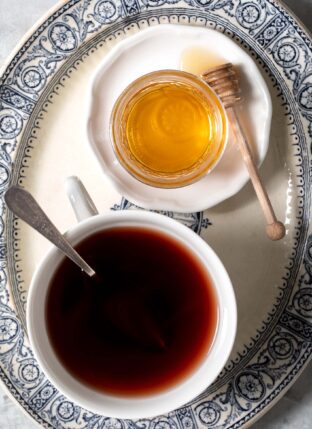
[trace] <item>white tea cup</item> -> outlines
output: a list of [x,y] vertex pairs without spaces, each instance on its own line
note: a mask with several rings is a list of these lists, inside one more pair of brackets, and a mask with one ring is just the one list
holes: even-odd
[[[179,383],[164,391],[146,396],[125,397],[102,392],[92,388],[78,380],[63,366],[54,349],[49,339],[46,318],[46,300],[50,282],[58,266],[64,258],[63,254],[55,247],[50,250],[39,265],[32,279],[27,302],[27,321],[28,333],[32,349],[37,360],[48,378],[57,388],[63,394],[77,404],[93,412],[110,417],[121,418],[145,418],[169,412],[187,403],[205,390],[216,378],[224,366],[229,356],[235,339],[237,318],[235,297],[230,279],[220,259],[204,240],[190,229],[174,220],[159,214],[139,210],[117,211],[94,215],[94,207],[82,192],[77,181],[72,178],[69,183],[70,193],[73,197],[76,213],[81,221],[67,232],[66,236],[71,243],[75,245],[96,232],[114,227],[140,227],[158,231],[175,239],[196,256],[209,275],[214,285],[218,308],[218,321],[214,340],[201,363]],[[87,343],[82,340],[81,347],[86,347],[87,353]]]

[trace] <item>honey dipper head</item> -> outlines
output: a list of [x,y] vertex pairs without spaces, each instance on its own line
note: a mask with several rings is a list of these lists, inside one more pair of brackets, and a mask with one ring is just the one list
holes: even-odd
[[202,74],[202,78],[209,86],[213,88],[223,103],[226,108],[231,107],[241,99],[240,90],[237,74],[232,63],[227,63],[216,67],[209,69]]

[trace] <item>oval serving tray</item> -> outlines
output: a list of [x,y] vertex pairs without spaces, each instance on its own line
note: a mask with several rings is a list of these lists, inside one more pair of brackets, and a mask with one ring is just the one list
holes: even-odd
[[[63,429],[131,429],[245,428],[272,406],[296,378],[312,354],[312,239],[310,235],[311,140],[312,100],[311,40],[294,19],[279,4],[269,0],[182,0],[69,0],[49,15],[15,53],[2,74],[0,126],[1,149],[0,170],[1,201],[0,330],[0,377],[11,393],[28,414],[45,427]],[[34,359],[29,346],[25,324],[25,305],[29,282],[35,267],[49,245],[43,239],[4,210],[3,193],[10,183],[19,183],[32,192],[58,226],[65,231],[75,220],[63,190],[65,176],[76,174],[80,176],[91,194],[100,211],[130,209],[134,206],[113,190],[88,152],[84,140],[86,90],[91,74],[110,49],[126,37],[147,27],[164,23],[207,27],[224,34],[245,50],[255,61],[268,86],[273,104],[272,127],[268,154],[260,170],[279,217],[286,223],[287,235],[283,241],[274,244],[265,238],[262,216],[250,184],[246,185],[237,195],[207,211],[187,214],[164,212],[195,230],[217,251],[232,278],[238,303],[238,334],[231,358],[215,383],[202,395],[186,406],[167,415],[135,422],[108,418],[90,413],[64,398],[46,378]],[[82,347],[87,347],[87,340],[82,338]]]

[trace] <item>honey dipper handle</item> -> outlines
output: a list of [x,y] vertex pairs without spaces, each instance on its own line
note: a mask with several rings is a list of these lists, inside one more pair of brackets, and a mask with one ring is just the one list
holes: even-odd
[[271,203],[258,171],[251,149],[240,125],[236,112],[233,107],[229,107],[227,110],[229,121],[243,157],[244,162],[248,170],[252,183],[260,204],[267,224],[266,227],[266,235],[272,240],[278,240],[284,237],[285,233],[285,227],[283,223],[277,220]]

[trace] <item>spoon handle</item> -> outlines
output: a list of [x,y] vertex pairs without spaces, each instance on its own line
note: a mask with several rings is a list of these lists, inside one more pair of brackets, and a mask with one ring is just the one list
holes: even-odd
[[77,265],[91,277],[95,275],[95,271],[85,262],[65,238],[58,230],[50,220],[29,192],[17,186],[11,186],[5,194],[5,201],[10,210],[54,244],[58,248]]

